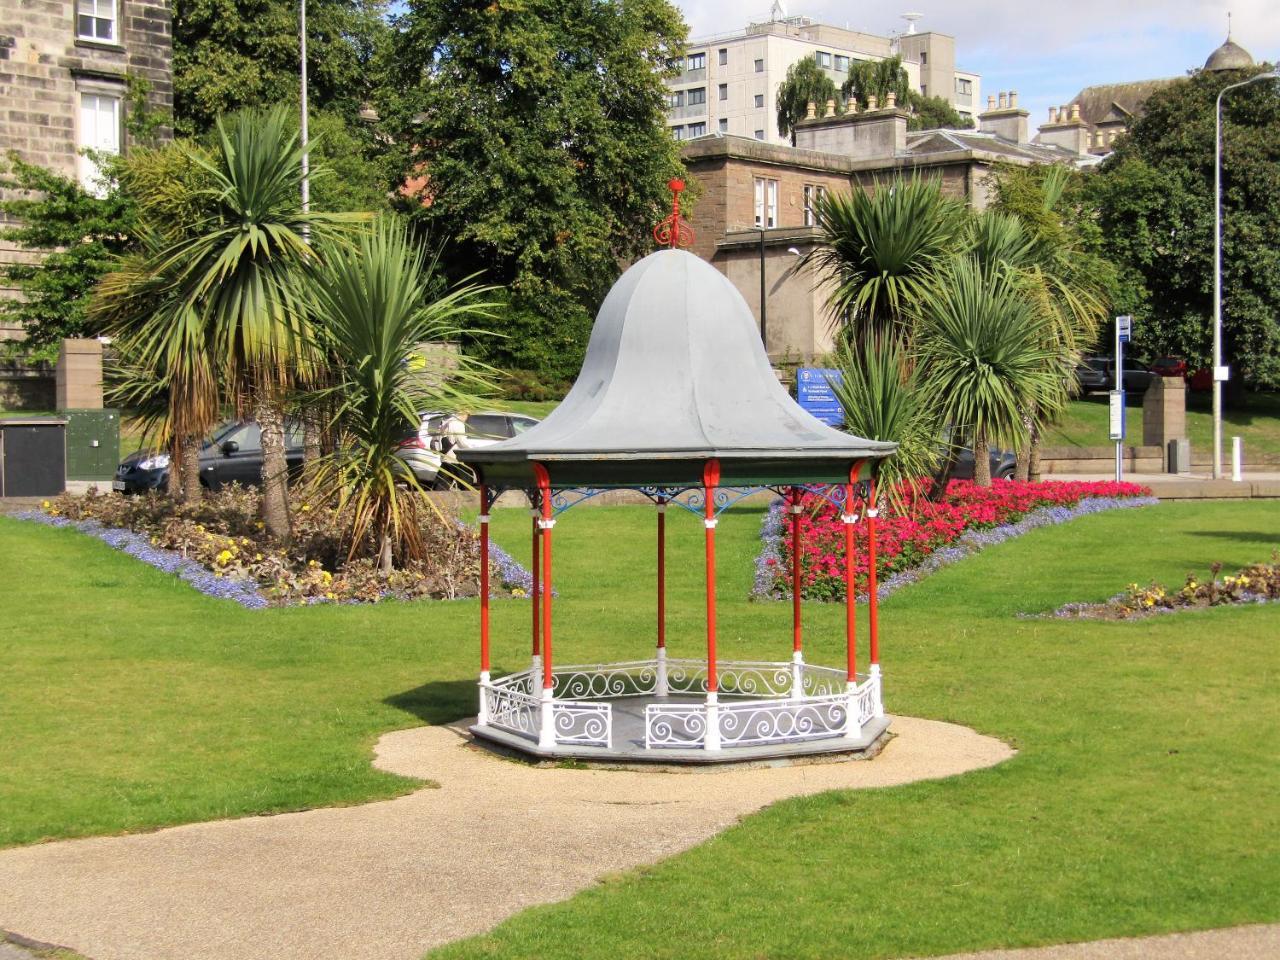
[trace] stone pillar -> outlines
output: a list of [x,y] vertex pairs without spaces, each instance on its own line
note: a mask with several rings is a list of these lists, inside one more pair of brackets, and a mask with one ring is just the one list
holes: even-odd
[[97,339],[63,339],[56,368],[56,405],[58,410],[103,409],[103,360],[102,345]]
[[1152,381],[1143,397],[1143,444],[1147,446],[1159,446],[1162,450],[1166,473],[1169,468],[1169,446],[1171,441],[1186,439],[1186,385],[1181,377],[1168,377],[1156,376]]

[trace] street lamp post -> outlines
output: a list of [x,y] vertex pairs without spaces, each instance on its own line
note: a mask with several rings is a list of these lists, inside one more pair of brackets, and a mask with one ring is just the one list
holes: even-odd
[[1217,95],[1215,109],[1215,175],[1214,186],[1215,208],[1212,363],[1213,369],[1213,442],[1212,479],[1220,479],[1222,475],[1222,385],[1224,378],[1222,368],[1222,189],[1221,181],[1222,165],[1222,106],[1224,94],[1232,90],[1267,79],[1280,79],[1280,72],[1268,71],[1225,87]]

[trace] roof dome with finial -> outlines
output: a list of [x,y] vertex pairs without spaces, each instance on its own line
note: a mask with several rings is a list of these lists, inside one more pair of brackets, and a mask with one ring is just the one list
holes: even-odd
[[1254,58],[1246,50],[1231,39],[1231,20],[1228,12],[1228,32],[1226,41],[1210,55],[1204,64],[1204,70],[1214,72],[1246,69],[1255,66]]

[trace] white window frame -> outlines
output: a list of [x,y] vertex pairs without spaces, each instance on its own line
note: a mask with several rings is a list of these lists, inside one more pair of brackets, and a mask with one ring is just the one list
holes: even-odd
[[[76,115],[77,176],[84,189],[96,196],[104,196],[108,185],[103,182],[102,172],[97,162],[82,151],[87,150],[119,155],[123,149],[123,130],[124,88],[118,85],[98,84],[77,84]],[[105,120],[103,107],[110,104]]]
[[706,103],[706,87],[698,87],[687,90],[686,105],[691,106],[702,105]]
[[[75,0],[75,30],[77,38],[94,42],[114,44],[118,44],[119,5],[120,0]],[[93,26],[89,33],[81,32],[81,18],[89,18]],[[96,30],[99,23],[109,23],[108,36],[100,36]]]
[[814,203],[826,196],[826,187],[819,184],[805,184],[803,188],[803,226],[815,226],[816,218],[814,211]]
[[755,227],[760,228],[771,229],[777,226],[778,195],[779,181],[775,179],[756,177],[754,181],[755,216]]
[[687,125],[687,139],[691,139],[707,135],[707,126],[705,120],[693,123]]
[[819,67],[826,68],[831,68],[832,56],[830,52],[826,51],[815,51],[815,59]]
[[846,55],[841,55],[837,54],[834,58],[834,69],[839,72],[843,73],[847,73],[850,65],[850,57]]
[[761,141],[765,140],[765,131],[762,129],[757,129],[754,133],[754,138]]
[[689,71],[697,70],[706,68],[706,52],[699,52],[688,55],[686,69]]
[[728,118],[720,118],[718,122],[718,128],[720,133],[728,133],[729,123]]
[[675,125],[670,128],[674,140],[679,141],[684,139],[684,125]]

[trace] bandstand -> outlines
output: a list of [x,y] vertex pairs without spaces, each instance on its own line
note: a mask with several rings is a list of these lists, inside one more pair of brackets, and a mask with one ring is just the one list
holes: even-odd
[[[629,268],[610,291],[596,319],[581,373],[566,398],[543,422],[511,440],[459,453],[479,479],[481,555],[487,557],[490,508],[502,492],[523,490],[532,505],[531,652],[527,669],[495,678],[490,671],[490,603],[487,565],[481,564],[479,708],[474,735],[538,757],[674,763],[752,760],[867,749],[889,726],[883,710],[874,570],[874,461],[892,454],[896,445],[857,438],[832,429],[799,407],[776,380],[746,302],[721,272],[687,252],[672,248],[652,254]],[[792,627],[788,654],[774,661],[721,660],[716,625],[716,529],[723,511],[746,496],[763,492],[783,497],[793,537],[801,536],[802,496],[826,498],[840,510],[845,532],[845,663],[831,666],[806,660],[802,617],[800,549],[792,552]],[[637,490],[654,505],[657,589],[654,625],[636,626],[637,659],[616,663],[559,665],[552,655],[575,641],[553,633],[553,533],[559,514],[605,491]],[[705,531],[705,648],[668,657],[666,627],[666,520],[689,513],[699,518]],[[859,672],[854,577],[854,527],[865,522],[872,580],[867,603],[869,644],[866,672]]]

